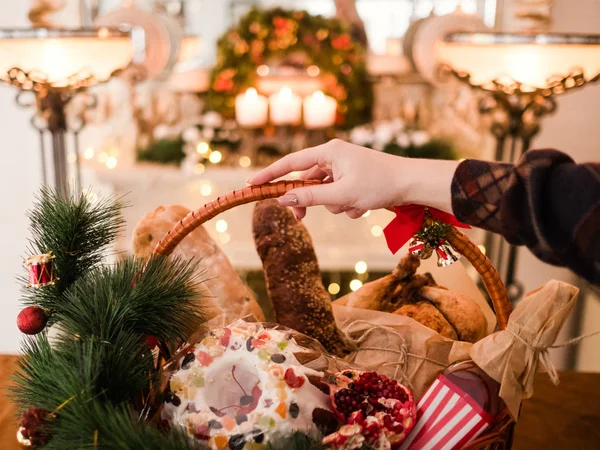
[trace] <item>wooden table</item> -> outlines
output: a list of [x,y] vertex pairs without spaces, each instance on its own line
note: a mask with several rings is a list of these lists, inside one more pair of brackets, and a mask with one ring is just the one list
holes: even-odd
[[518,450],[531,450],[535,449],[552,450],[556,449],[573,450],[591,450],[600,449],[600,373],[584,373],[568,372],[560,375],[560,382],[559,386],[554,386],[546,374],[537,374],[534,387],[535,392],[532,398],[524,402],[519,420],[516,427],[513,449]]
[[9,385],[9,377],[13,374],[17,367],[17,358],[14,356],[0,355],[0,449],[6,450],[21,449],[16,440],[17,423],[15,407],[10,400],[6,398],[7,394],[7,388]]
[[[548,450],[558,449],[565,450],[587,450],[600,449],[600,373],[582,373],[569,372],[561,374],[560,386],[554,386],[545,374],[538,375],[535,382],[535,394],[533,398],[525,401],[515,434],[514,450],[533,450],[537,449]],[[17,424],[13,405],[4,397],[9,378],[16,368],[16,356],[0,356],[0,393],[3,397],[0,401],[0,450],[18,450],[19,447],[15,439]]]

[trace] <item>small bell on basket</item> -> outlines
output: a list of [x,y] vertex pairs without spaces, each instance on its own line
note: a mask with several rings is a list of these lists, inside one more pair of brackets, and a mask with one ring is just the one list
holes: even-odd
[[451,264],[456,261],[460,258],[460,254],[454,250],[454,249],[451,245],[444,241],[440,241],[440,242],[436,250],[438,257],[437,263],[438,267],[445,267]]
[[414,237],[409,243],[408,251],[412,254],[422,259],[427,259],[432,256],[434,248],[429,243],[418,238]]
[[395,208],[396,216],[384,229],[384,233],[389,249],[395,254],[405,243],[409,241],[409,252],[421,259],[429,259],[435,250],[439,257],[438,266],[444,267],[457,260],[460,256],[450,245],[446,240],[446,236],[452,232],[453,227],[470,228],[469,226],[460,222],[452,215],[433,208],[428,208],[418,205],[404,205]]
[[424,260],[430,258],[433,254],[434,250],[438,257],[437,263],[438,267],[445,267],[460,259],[460,254],[454,250],[450,244],[443,239],[438,238],[437,232],[431,235],[428,235],[428,229],[424,227],[409,243],[408,251],[412,254]]

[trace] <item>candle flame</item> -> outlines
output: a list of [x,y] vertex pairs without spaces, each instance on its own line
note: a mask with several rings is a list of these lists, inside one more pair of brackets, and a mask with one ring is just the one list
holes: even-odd
[[246,92],[246,97],[250,99],[256,99],[258,96],[257,91],[255,88],[251,87],[252,88],[248,88]]
[[280,89],[279,96],[282,100],[289,100],[292,98],[293,94],[291,88],[287,87],[283,87]]
[[313,97],[315,101],[317,101],[321,103],[324,102],[325,98],[325,96],[323,92],[319,90],[313,93]]

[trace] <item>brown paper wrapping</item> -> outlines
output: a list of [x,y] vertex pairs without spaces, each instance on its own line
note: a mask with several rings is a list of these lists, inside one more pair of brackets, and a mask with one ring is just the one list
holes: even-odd
[[[522,399],[531,397],[533,393],[533,375],[543,369],[543,364],[553,371],[547,351],[554,343],[559,332],[574,304],[579,290],[569,284],[553,280],[537,290],[528,293],[511,314],[507,329],[490,335],[474,344],[448,339],[408,317],[371,310],[333,305],[333,311],[338,327],[357,348],[344,360],[352,365],[363,369],[376,371],[399,381],[412,389],[417,400],[423,395],[438,375],[454,362],[471,359],[488,374],[501,384],[500,394],[513,418],[517,417]],[[225,325],[223,318],[215,318],[210,324],[209,329]]]
[[443,337],[434,331],[407,317],[377,311],[334,305],[333,311],[338,326],[358,348],[344,359],[367,370],[373,370],[392,378],[411,388],[417,399],[421,397],[439,374],[443,372],[450,363],[450,356],[468,358],[468,350],[471,344],[464,349],[463,344]]
[[510,316],[506,330],[497,332],[472,345],[470,355],[474,362],[501,385],[500,396],[506,404],[513,418],[517,418],[522,399],[533,396],[533,375],[542,369],[541,361],[549,370],[553,370],[547,351],[555,342],[557,336],[569,313],[574,306],[579,290],[575,287],[563,282],[552,280],[540,288],[527,294],[523,300],[518,304]]

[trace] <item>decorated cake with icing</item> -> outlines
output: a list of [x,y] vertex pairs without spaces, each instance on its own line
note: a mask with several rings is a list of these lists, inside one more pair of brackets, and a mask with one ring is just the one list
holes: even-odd
[[211,332],[199,343],[191,347],[178,361],[177,369],[171,377],[162,416],[173,425],[183,427],[188,434],[208,444],[215,449],[262,449],[272,436],[298,430],[309,432],[317,430],[312,418],[315,409],[330,409],[328,397],[307,379],[307,375],[318,373],[301,365],[294,354],[306,351],[297,344],[290,330],[265,328],[260,323],[249,323],[240,320],[227,327]]

